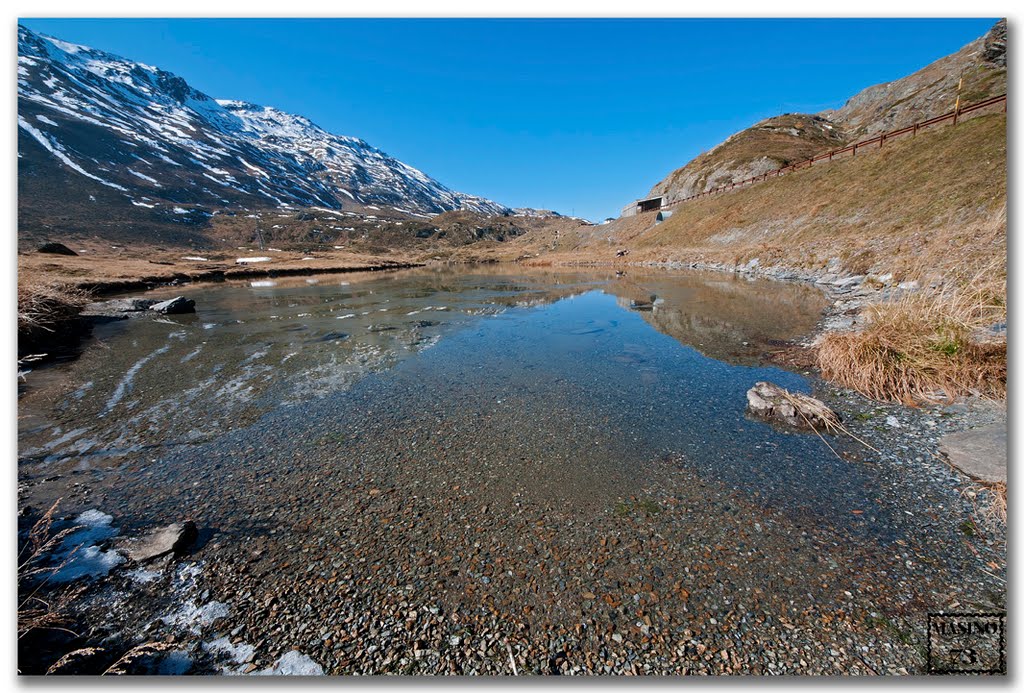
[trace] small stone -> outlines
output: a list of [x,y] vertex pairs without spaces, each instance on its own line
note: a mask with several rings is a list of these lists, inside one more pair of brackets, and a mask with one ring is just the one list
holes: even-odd
[[827,429],[839,423],[840,417],[821,401],[799,393],[791,393],[776,385],[766,382],[758,382],[747,393],[747,411],[753,415],[800,429],[808,430],[817,429]]

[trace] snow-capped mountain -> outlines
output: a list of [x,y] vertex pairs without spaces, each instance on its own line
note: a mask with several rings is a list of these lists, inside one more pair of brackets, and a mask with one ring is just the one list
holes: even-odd
[[[379,205],[418,215],[430,215],[450,210],[468,210],[489,214],[505,213],[508,208],[487,199],[455,192],[418,170],[356,138],[331,134],[303,117],[239,101],[215,100],[191,87],[180,77],[150,66],[32,32],[19,25],[18,91],[19,157],[24,171],[63,169],[64,179],[104,193],[118,192],[138,207],[173,210],[175,203],[214,207],[318,206],[334,209]],[[40,175],[20,176],[20,193],[60,195],[60,187],[32,184]]]

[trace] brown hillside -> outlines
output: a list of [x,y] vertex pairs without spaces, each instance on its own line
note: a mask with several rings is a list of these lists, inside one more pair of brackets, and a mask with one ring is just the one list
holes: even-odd
[[736,134],[673,172],[651,189],[649,196],[664,196],[669,203],[701,192],[762,174],[794,161],[804,159],[850,143],[952,111],[955,105],[959,81],[963,76],[961,103],[972,103],[1006,92],[1006,22],[1002,19],[987,33],[953,54],[940,59],[905,78],[867,88],[853,97],[840,109],[814,115],[790,114],[770,118]]
[[998,112],[891,142],[885,148],[803,170],[724,195],[680,204],[665,222],[655,225],[654,213],[617,222],[612,230],[613,244],[595,238],[590,244],[592,255],[613,261],[615,247],[629,247],[629,260],[658,260],[744,262],[756,257],[762,265],[777,264],[811,269],[823,267],[835,257],[849,273],[892,272],[899,278],[920,278],[931,273],[970,272],[1001,257],[1005,267],[1006,239],[1006,116]]

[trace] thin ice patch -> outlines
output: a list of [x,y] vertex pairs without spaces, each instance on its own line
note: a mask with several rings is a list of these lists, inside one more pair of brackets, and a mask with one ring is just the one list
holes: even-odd
[[160,662],[157,667],[157,674],[162,675],[166,675],[177,676],[185,674],[192,668],[193,662],[188,652],[184,650],[174,650],[167,654]]
[[103,413],[101,416],[109,412],[124,396],[130,389],[134,378],[140,369],[150,360],[155,357],[168,351],[169,344],[159,348],[150,354],[142,358],[131,367],[127,371],[122,379],[118,384],[114,392],[108,401]]
[[119,531],[111,526],[112,516],[95,509],[91,509],[82,513],[75,519],[74,524],[82,527],[65,538],[54,558],[58,567],[50,578],[50,582],[67,582],[86,577],[106,576],[111,569],[124,562],[125,558],[113,550],[103,551],[96,545],[117,535]]

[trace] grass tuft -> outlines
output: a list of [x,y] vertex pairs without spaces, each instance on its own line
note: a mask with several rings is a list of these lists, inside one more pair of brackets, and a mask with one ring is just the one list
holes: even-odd
[[33,337],[42,332],[56,332],[62,324],[78,315],[81,309],[90,299],[90,294],[86,291],[66,283],[44,279],[37,273],[22,271],[18,278],[18,330],[19,340]]
[[824,376],[874,399],[896,401],[911,405],[949,401],[966,394],[1003,398],[1006,392],[1006,338],[984,338],[984,330],[1006,320],[1006,288],[1005,265],[1000,261],[999,266],[987,268],[960,285],[953,284],[939,290],[909,292],[892,301],[870,306],[863,312],[867,325],[859,331],[826,334],[818,348],[818,363]]

